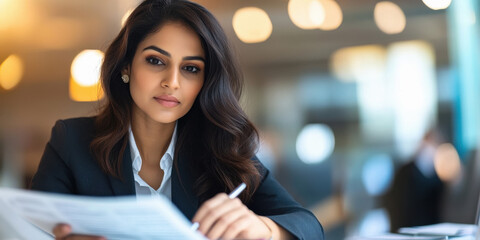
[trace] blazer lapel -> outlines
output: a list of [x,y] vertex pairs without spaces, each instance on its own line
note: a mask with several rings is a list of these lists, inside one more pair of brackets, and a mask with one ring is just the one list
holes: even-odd
[[123,155],[122,170],[121,174],[122,179],[119,179],[110,175],[108,175],[109,180],[112,188],[113,193],[115,196],[128,195],[135,195],[135,188],[133,175],[132,164],[130,150],[128,143]]
[[198,208],[198,199],[195,195],[193,189],[194,182],[193,173],[190,169],[188,162],[188,159],[185,155],[179,154],[176,164],[178,166],[172,168],[171,180],[172,186],[172,201],[177,207],[187,218],[191,220],[196,212]]

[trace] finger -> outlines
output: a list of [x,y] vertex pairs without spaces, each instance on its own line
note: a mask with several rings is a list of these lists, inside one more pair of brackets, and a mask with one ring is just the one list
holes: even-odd
[[247,209],[238,198],[235,199],[227,199],[222,203],[214,208],[210,209],[211,210],[207,212],[207,214],[204,218],[199,220],[200,227],[199,228],[200,232],[206,234],[219,219],[221,217],[227,214],[231,211],[240,208],[244,207],[244,211],[245,210]]
[[224,232],[222,236],[222,238],[227,239],[231,239],[243,237],[243,236],[239,235],[246,230],[249,226],[251,222],[251,218],[245,215],[243,215],[228,226],[228,227]]
[[226,200],[229,199],[227,194],[223,193],[219,193],[221,194],[218,194],[214,197],[203,203],[196,213],[192,219],[192,222],[199,222],[208,215],[209,215],[211,211]]
[[71,233],[71,229],[70,225],[61,223],[62,224],[57,224],[52,231],[53,234],[55,235],[56,239],[60,239],[65,237]]
[[207,237],[211,239],[217,239],[223,236],[225,232],[230,226],[232,224],[239,219],[249,214],[249,212],[248,208],[247,208],[242,205],[241,207],[234,208],[227,212],[223,214],[215,221],[210,229],[206,234]]

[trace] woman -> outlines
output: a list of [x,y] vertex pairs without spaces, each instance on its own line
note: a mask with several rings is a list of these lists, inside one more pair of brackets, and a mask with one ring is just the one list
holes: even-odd
[[[54,127],[37,172],[32,182],[32,189],[44,191],[97,196],[142,195],[164,195],[174,203],[186,217],[199,224],[198,231],[211,239],[253,238],[258,239],[323,239],[323,229],[315,217],[292,199],[254,156],[258,141],[257,131],[238,104],[241,92],[241,75],[232,55],[225,34],[216,19],[203,7],[185,0],[146,0],[135,9],[118,35],[107,50],[102,68],[102,81],[107,101],[101,112],[96,117],[59,120]],[[79,239],[87,236],[72,236],[68,225],[59,225],[54,230],[57,239]],[[246,190],[236,199],[231,199],[224,193],[231,191],[243,181],[247,184]]]

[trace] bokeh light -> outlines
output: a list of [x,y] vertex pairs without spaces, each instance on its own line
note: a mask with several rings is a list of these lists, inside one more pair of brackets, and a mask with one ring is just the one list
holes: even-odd
[[386,53],[387,51],[385,47],[378,45],[365,45],[363,46],[359,46],[342,48],[336,51],[331,55],[329,63],[330,69],[334,76],[338,78],[339,80],[347,82],[358,81],[362,81],[366,79],[375,79],[384,77],[379,75],[383,75],[386,59]]
[[272,23],[267,13],[263,10],[259,8],[253,7],[245,7],[247,8],[242,8],[236,11],[233,17],[232,24],[235,32],[237,36],[242,42],[249,43],[255,43],[262,42],[268,39],[272,32],[273,28]]
[[[322,3],[319,1],[311,1],[309,5],[308,11],[308,15],[310,19],[315,26],[319,26],[323,23],[325,19],[326,13],[325,9],[323,7]],[[319,13],[323,13],[324,14],[319,14]]]
[[69,83],[69,95],[71,100],[78,102],[88,102],[97,101],[103,98],[104,94],[103,89],[101,86],[101,82],[98,82],[98,83],[91,86],[84,86],[80,85],[72,78],[70,78]]
[[389,95],[392,103],[391,107],[394,118],[394,124],[393,129],[396,152],[401,157],[406,157],[414,154],[426,132],[435,124],[436,120],[438,103],[435,58],[435,51],[433,45],[427,42],[418,40],[416,41],[407,41],[392,43],[388,48],[387,79],[390,84],[390,91]]
[[452,1],[453,0],[422,0],[425,5],[430,8],[434,10],[438,10],[445,9],[449,7]]
[[461,172],[461,168],[460,159],[456,149],[451,143],[446,143],[439,146],[436,151],[434,161],[434,166],[437,174],[442,181],[448,182],[457,179]]
[[20,0],[0,0],[0,30],[3,30],[7,29],[12,28],[17,25],[17,21],[22,19],[18,16],[23,16],[24,11],[23,10],[25,7],[25,2]]
[[312,164],[322,162],[331,155],[334,149],[335,144],[335,140],[333,132],[330,127],[324,124],[308,124],[302,129],[297,138],[296,145],[296,151],[299,158],[304,162],[308,164]]
[[4,89],[5,90],[10,90],[12,89],[19,84],[23,75],[24,71],[24,65],[20,57],[16,55],[12,54],[0,65],[0,88]]
[[323,22],[323,23],[320,24],[319,28],[326,31],[338,29],[341,24],[343,20],[343,16],[342,11],[338,3],[332,0],[321,0],[321,3],[324,9],[325,14],[325,18]]
[[84,50],[77,55],[74,59],[71,66],[71,73],[74,81],[81,86],[92,86],[98,83],[100,78],[100,71],[101,65],[103,61],[104,53],[99,50]]
[[389,155],[385,154],[380,154],[372,157],[366,161],[362,169],[361,175],[362,177],[362,181],[368,193],[373,196],[378,196],[382,194],[387,190],[391,183],[393,178],[394,172],[394,166],[393,161]]
[[387,34],[396,34],[401,33],[405,29],[406,23],[406,19],[405,15],[402,10],[399,6],[392,2],[387,1],[383,1],[377,3],[374,10],[374,18],[376,24],[380,30]]
[[322,23],[324,22],[325,18],[325,10],[322,4],[319,0],[290,0],[288,3],[288,13],[291,20],[296,26],[302,29],[310,29],[319,28]]
[[388,214],[385,209],[376,209],[368,212],[362,219],[359,225],[358,234],[362,236],[369,236],[382,234],[390,231],[390,222]]

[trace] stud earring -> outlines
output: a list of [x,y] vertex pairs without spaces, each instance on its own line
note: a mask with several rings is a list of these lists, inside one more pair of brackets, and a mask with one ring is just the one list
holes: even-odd
[[128,75],[126,74],[122,75],[121,77],[124,83],[129,83],[129,79],[130,80]]

